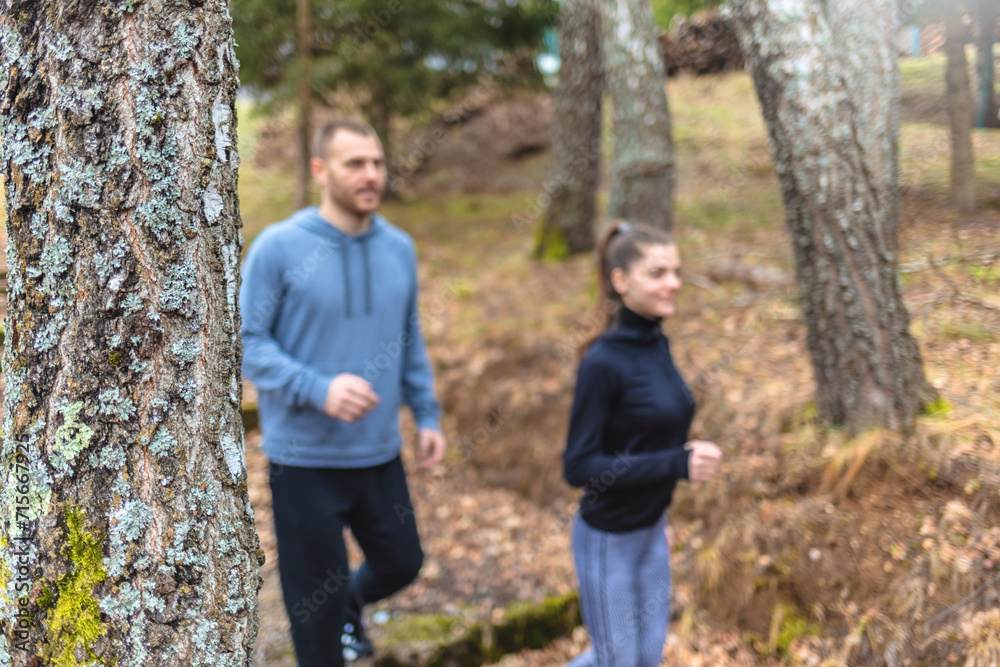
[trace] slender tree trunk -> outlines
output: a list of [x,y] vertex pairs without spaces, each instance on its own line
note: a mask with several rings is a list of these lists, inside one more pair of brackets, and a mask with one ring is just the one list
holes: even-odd
[[994,44],[997,19],[997,9],[996,0],[978,0],[976,8],[976,44],[978,83],[978,89],[975,96],[977,101],[977,127],[985,127],[996,128],[1000,127],[1000,119],[997,114],[1000,110],[995,90]]
[[561,6],[559,83],[555,93],[557,123],[553,148],[553,171],[545,190],[549,199],[537,238],[535,249],[536,258],[557,257],[593,250],[595,244],[596,194],[600,173],[602,117],[601,106],[603,87],[599,0],[565,0]]
[[398,199],[397,185],[400,181],[392,161],[392,154],[390,149],[391,135],[391,109],[384,96],[373,90],[371,100],[369,104],[369,114],[372,126],[378,134],[381,141],[388,170],[384,198],[390,200]]
[[311,14],[310,0],[297,0],[297,16],[296,33],[300,75],[298,86],[298,114],[296,131],[298,148],[297,179],[294,206],[298,209],[308,206],[310,199],[309,189],[312,181],[311,171],[309,164],[311,156],[312,71]]
[[248,500],[242,438],[238,291],[241,238],[236,181],[235,61],[227,0],[175,3],[162,0],[0,0],[0,159],[6,191],[9,274],[4,363],[6,390],[0,470],[0,665],[250,666],[257,625],[258,543]]
[[614,126],[614,155],[608,217],[639,222],[670,230],[673,222],[673,208],[674,170],[670,120],[666,96],[664,67],[649,0],[601,0],[603,44],[607,85],[612,97]]
[[776,0],[736,0],[733,5],[735,24],[754,79],[767,124],[782,189],[787,223],[793,240],[798,281],[817,390],[817,406],[821,417],[852,432],[875,426],[907,431],[922,406],[935,395],[925,379],[918,347],[908,328],[909,320],[898,281],[898,113],[899,85],[894,46],[896,22],[896,0],[845,0],[835,3],[813,0],[792,3]]
[[972,142],[973,108],[968,66],[965,50],[967,31],[962,22],[962,6],[956,2],[948,2],[944,7],[946,31],[946,83],[948,102],[948,112],[951,137],[951,204],[961,211],[975,210],[974,163]]

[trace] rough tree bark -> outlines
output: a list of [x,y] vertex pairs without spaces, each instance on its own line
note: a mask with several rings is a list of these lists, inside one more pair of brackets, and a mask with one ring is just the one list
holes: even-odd
[[559,37],[561,62],[558,85],[555,92],[557,124],[553,146],[553,171],[546,188],[549,200],[537,234],[535,254],[538,258],[556,258],[592,250],[595,245],[596,195],[600,174],[603,78],[600,38],[600,0],[564,0],[560,10],[561,19]]
[[260,552],[248,498],[242,439],[238,289],[242,237],[238,209],[234,102],[237,84],[227,0],[0,0],[0,155],[6,191],[9,277],[4,360],[6,391],[0,471],[0,665],[243,666],[252,665]]
[[945,47],[946,55],[946,85],[948,101],[948,113],[951,138],[951,161],[950,184],[951,204],[960,211],[975,210],[975,192],[974,161],[972,141],[973,109],[972,96],[965,47],[969,33],[962,21],[962,4],[955,2],[947,2],[944,8],[946,35]]
[[608,217],[639,222],[670,230],[673,222],[673,208],[674,170],[670,118],[666,99],[664,65],[657,38],[651,6],[648,0],[602,0],[602,39],[607,86],[613,103],[614,135],[614,155]]
[[908,328],[909,316],[902,299],[898,275],[898,74],[895,56],[896,0],[845,0],[835,3],[818,0],[734,0],[732,12],[763,109],[780,180],[788,228],[793,239],[797,276],[817,390],[817,410],[825,420],[854,432],[877,426],[907,431],[923,405],[936,395],[925,379],[919,349]]
[[299,63],[298,100],[298,112],[296,134],[298,149],[297,178],[294,205],[297,210],[309,205],[309,189],[312,181],[311,170],[309,165],[311,156],[312,73],[311,16],[311,0],[297,0],[296,27],[297,50]]

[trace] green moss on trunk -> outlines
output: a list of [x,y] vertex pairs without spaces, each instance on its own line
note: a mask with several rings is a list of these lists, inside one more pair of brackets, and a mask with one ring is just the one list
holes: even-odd
[[56,667],[73,667],[79,664],[76,655],[78,649],[82,649],[89,657],[88,664],[94,664],[93,645],[104,633],[99,604],[93,594],[96,586],[107,580],[107,574],[103,566],[102,540],[86,532],[86,518],[83,510],[71,508],[66,511],[66,527],[67,535],[65,555],[72,565],[72,570],[58,581],[58,594],[48,620],[49,636],[53,638],[46,651],[47,663]]

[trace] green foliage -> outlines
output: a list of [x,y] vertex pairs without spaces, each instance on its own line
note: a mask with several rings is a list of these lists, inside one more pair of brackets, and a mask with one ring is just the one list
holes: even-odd
[[[510,81],[541,81],[531,57],[543,48],[542,39],[545,28],[554,25],[559,12],[555,0],[522,0],[516,3],[466,0],[446,3],[429,0],[312,0],[312,90],[317,101],[330,100],[335,93],[346,94],[360,103],[378,129],[378,116],[412,114],[426,108],[433,99],[446,97],[486,76],[497,76]],[[296,0],[233,0],[234,27],[243,83],[264,94],[271,111],[293,99],[304,71],[296,57]]]
[[669,29],[671,22],[676,15],[681,15],[685,17],[691,17],[695,12],[720,5],[723,0],[651,0],[652,8],[655,22],[665,31]]

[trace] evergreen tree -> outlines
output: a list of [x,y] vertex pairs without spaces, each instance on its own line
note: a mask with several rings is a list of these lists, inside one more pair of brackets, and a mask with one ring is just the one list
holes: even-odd
[[316,103],[327,103],[334,93],[346,93],[359,101],[365,114],[380,135],[388,152],[392,143],[392,119],[427,109],[433,100],[446,97],[480,80],[484,75],[501,77],[512,83],[540,82],[532,56],[542,48],[543,29],[555,24],[559,12],[555,0],[486,1],[466,0],[445,3],[434,0],[313,0],[311,21],[312,62],[304,69],[296,45],[296,0],[233,0],[233,15],[243,84],[259,92],[270,110],[298,99],[298,85],[306,75]]

